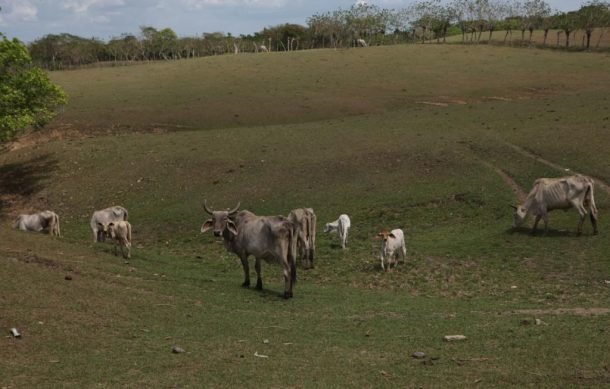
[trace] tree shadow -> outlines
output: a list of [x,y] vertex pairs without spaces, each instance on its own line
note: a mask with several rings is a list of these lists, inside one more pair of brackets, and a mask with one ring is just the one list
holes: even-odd
[[58,169],[58,163],[56,159],[50,157],[50,153],[35,157],[28,161],[14,163],[10,163],[0,166],[0,216],[4,216],[10,205],[12,199],[30,197],[39,192],[44,188],[43,182],[50,177],[51,173]]

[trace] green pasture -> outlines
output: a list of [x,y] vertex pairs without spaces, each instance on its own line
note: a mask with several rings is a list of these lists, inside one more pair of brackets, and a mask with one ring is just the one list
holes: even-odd
[[[513,231],[510,204],[516,203],[515,189],[527,192],[535,179],[581,172],[610,183],[610,75],[608,54],[572,53],[485,46],[412,45],[335,51],[331,50],[214,57],[193,60],[63,72],[50,74],[70,94],[70,102],[47,130],[24,138],[12,151],[0,154],[0,275],[0,330],[18,327],[23,338],[0,337],[0,387],[237,387],[453,387],[496,386],[577,387],[610,385],[610,234],[606,219],[610,209],[610,193],[598,185],[594,194],[600,214],[600,235],[593,236],[588,220],[582,236],[576,236],[577,212],[552,212],[549,233],[531,236],[527,226]],[[319,219],[315,269],[299,269],[294,299],[283,301],[280,266],[263,264],[264,292],[241,288],[242,266],[212,235],[200,235],[204,198],[216,209],[237,204],[258,214],[285,214],[297,207],[313,207]],[[116,204],[128,207],[134,230],[133,257],[129,264],[111,254],[111,245],[93,244],[88,222],[93,210]],[[11,220],[18,212],[49,207],[61,215],[62,239],[11,230]],[[403,228],[407,241],[407,261],[390,273],[380,271],[377,232],[384,228]],[[345,212],[353,219],[348,249],[342,252],[336,236],[323,235],[322,227]],[[444,343],[443,335],[465,334],[467,341]],[[428,354],[423,360],[410,357],[415,350]],[[172,354],[174,344],[187,350],[184,354]]]

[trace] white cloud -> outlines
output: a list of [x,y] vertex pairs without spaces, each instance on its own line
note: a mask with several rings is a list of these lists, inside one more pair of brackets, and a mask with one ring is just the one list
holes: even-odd
[[288,4],[288,0],[182,0],[188,9],[202,9],[209,6],[220,7],[240,7],[263,8],[279,8]]
[[71,11],[77,14],[83,14],[88,12],[90,8],[97,8],[116,7],[125,6],[125,0],[64,0],[61,4],[63,8]]
[[38,20],[38,8],[28,0],[9,0],[4,4],[2,4],[2,14],[0,14],[0,23],[3,24],[9,23],[30,22]]

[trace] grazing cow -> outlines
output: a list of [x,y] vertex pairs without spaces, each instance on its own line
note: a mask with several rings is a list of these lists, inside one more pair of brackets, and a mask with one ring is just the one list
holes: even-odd
[[33,214],[22,214],[18,216],[14,223],[13,227],[20,230],[27,231],[35,231],[39,232],[45,230],[52,236],[60,236],[60,229],[59,216],[51,211],[47,210]]
[[282,265],[285,283],[284,295],[285,299],[293,297],[293,287],[296,281],[296,239],[293,234],[294,227],[288,219],[282,216],[258,216],[246,210],[237,213],[240,204],[230,211],[212,211],[204,201],[204,210],[213,217],[204,222],[201,228],[202,233],[212,229],[215,236],[222,237],[226,250],[234,253],[240,258],[244,273],[243,287],[250,287],[250,279],[248,257],[251,255],[255,257],[255,268],[257,275],[256,289],[262,289],[261,266],[261,260],[272,262],[278,262]]
[[391,270],[391,264],[394,263],[394,267],[396,267],[398,263],[398,255],[402,256],[403,262],[406,260],[406,247],[403,230],[399,229],[395,229],[389,232],[386,229],[377,234],[382,239],[381,262],[381,266],[383,270],[386,270],[383,262],[387,262],[387,269]]
[[545,227],[545,231],[548,231],[548,212],[557,209],[565,209],[576,208],[580,216],[580,220],[577,231],[581,235],[583,223],[587,213],[587,207],[589,211],[594,234],[598,234],[597,223],[597,210],[594,199],[594,182],[591,178],[581,175],[575,175],[561,178],[541,178],[535,181],[532,189],[523,204],[518,206],[510,206],[515,209],[513,225],[513,228],[520,226],[528,214],[535,215],[535,221],[532,230],[533,235],[541,218],[544,220]]
[[346,248],[347,241],[349,229],[351,226],[350,218],[346,214],[342,214],[336,221],[325,224],[324,232],[327,233],[337,232],[339,236],[341,241],[341,245],[342,249]]
[[[130,222],[121,220],[121,221],[102,223],[98,223],[99,230],[102,231],[105,236],[108,235],[115,241],[114,254],[118,256],[118,247],[120,247],[121,255],[125,258],[131,258],[130,252],[132,244],[132,228]],[[127,256],[125,256],[124,247],[127,251]]]
[[358,39],[356,40],[357,46],[364,47],[368,47],[368,45],[364,39]]
[[101,210],[95,211],[92,216],[90,224],[93,234],[94,243],[97,242],[105,242],[106,234],[101,230],[99,226],[107,224],[111,222],[126,221],[128,218],[128,211],[124,208],[120,206],[114,206]]
[[297,240],[297,250],[302,261],[307,261],[309,267],[313,268],[314,267],[313,263],[315,255],[316,216],[312,208],[300,208],[291,211],[287,218],[293,223],[295,229],[293,233]]

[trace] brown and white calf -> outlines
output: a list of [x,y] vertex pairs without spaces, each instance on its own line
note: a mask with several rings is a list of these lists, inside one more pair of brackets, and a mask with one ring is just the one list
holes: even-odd
[[402,257],[403,263],[406,259],[406,247],[403,230],[399,229],[395,229],[391,231],[384,230],[378,233],[378,237],[382,239],[381,258],[381,266],[384,271],[386,268],[383,263],[387,261],[387,270],[390,270],[393,263],[396,268],[398,261],[398,255]]
[[[118,249],[120,246],[121,253],[124,258],[131,258],[130,252],[132,244],[132,229],[131,224],[127,221],[114,221],[116,222],[98,223],[98,227],[99,231],[103,232],[105,236],[110,236],[115,243],[114,250],[114,254],[118,256]],[[125,256],[124,247],[127,251]]]

